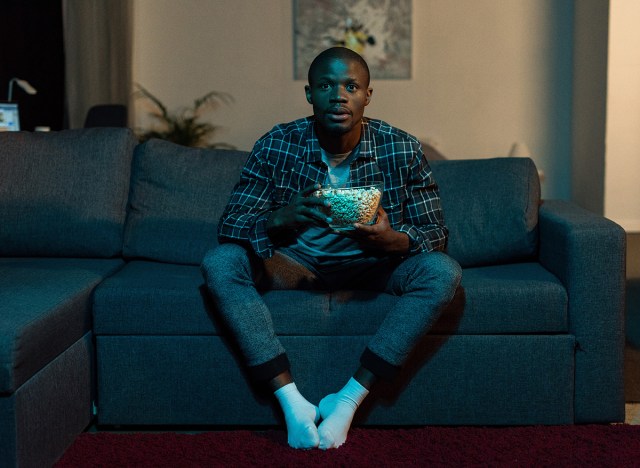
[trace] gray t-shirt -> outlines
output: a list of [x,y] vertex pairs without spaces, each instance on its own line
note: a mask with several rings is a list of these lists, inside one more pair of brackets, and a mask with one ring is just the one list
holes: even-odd
[[[357,241],[336,232],[330,228],[311,226],[297,236],[297,242],[280,250],[283,252],[307,265],[315,265],[323,267],[329,267],[335,265],[341,265],[346,261],[365,257],[364,252]],[[329,168],[325,184],[335,187],[345,187],[349,184],[350,166],[352,161],[358,157],[359,151],[359,145],[351,153],[340,155],[329,155],[322,149],[322,158]]]

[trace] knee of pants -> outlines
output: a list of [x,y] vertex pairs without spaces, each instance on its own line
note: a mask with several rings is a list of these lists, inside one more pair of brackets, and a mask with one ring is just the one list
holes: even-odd
[[239,272],[243,272],[250,275],[251,268],[247,250],[238,244],[226,243],[217,246],[206,253],[201,265],[201,270],[208,284],[213,280],[221,279],[230,275],[235,275]]
[[439,274],[448,279],[450,283],[456,287],[458,286],[461,280],[462,274],[462,269],[458,262],[446,254],[439,252],[435,252],[437,260],[434,262],[437,264],[436,268],[438,268]]
[[415,259],[419,276],[422,278],[431,278],[440,284],[451,289],[453,292],[459,286],[462,275],[462,270],[458,262],[449,256],[441,252],[427,252],[416,255]]

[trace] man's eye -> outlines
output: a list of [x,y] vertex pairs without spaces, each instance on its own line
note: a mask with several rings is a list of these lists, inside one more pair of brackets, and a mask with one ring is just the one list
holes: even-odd
[[325,90],[329,89],[330,87],[330,85],[326,83],[324,83],[320,85],[320,89]]
[[357,90],[357,86],[354,84],[350,84],[346,86],[349,91],[353,91]]

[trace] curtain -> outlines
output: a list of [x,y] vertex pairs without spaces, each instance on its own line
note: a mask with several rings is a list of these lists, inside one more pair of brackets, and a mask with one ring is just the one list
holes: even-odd
[[63,11],[64,29],[66,110],[65,115],[66,125],[70,128],[79,128],[83,126],[86,115],[91,106],[101,104],[125,104],[130,110],[131,86],[132,74],[131,70],[132,52],[132,2],[128,0],[63,0]]

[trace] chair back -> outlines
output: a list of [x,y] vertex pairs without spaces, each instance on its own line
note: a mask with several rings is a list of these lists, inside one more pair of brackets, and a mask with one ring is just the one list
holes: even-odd
[[84,125],[85,128],[96,127],[128,127],[128,115],[127,106],[118,104],[104,104],[102,105],[96,105],[90,108],[87,114]]

